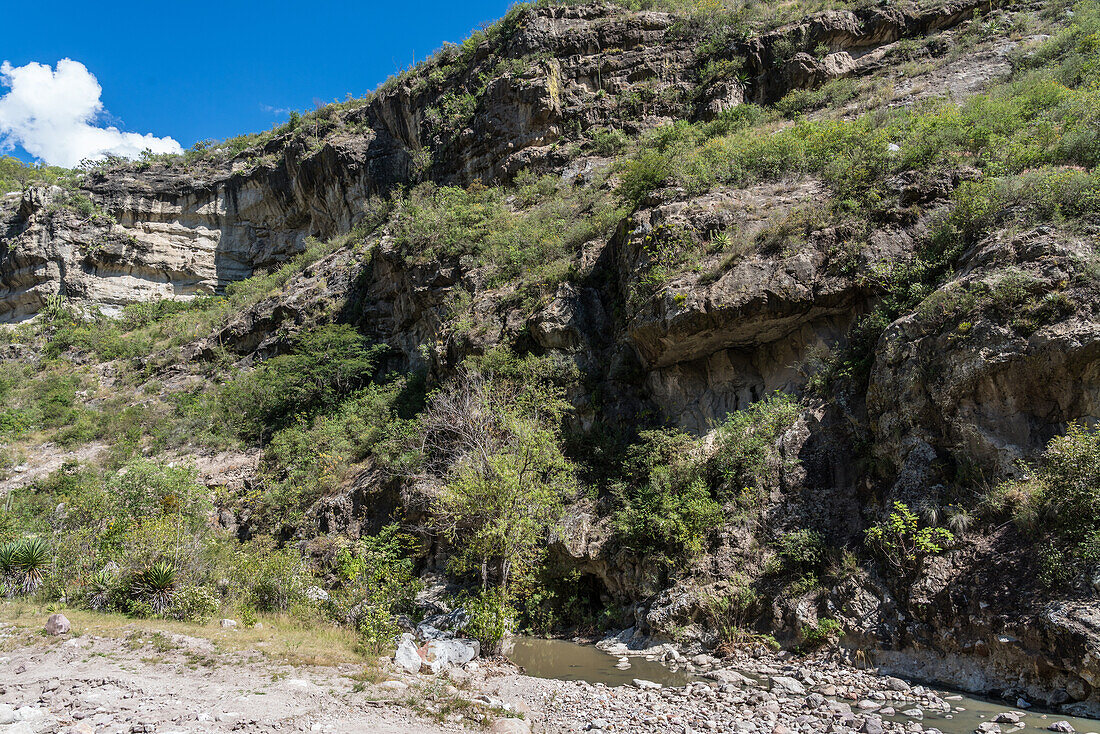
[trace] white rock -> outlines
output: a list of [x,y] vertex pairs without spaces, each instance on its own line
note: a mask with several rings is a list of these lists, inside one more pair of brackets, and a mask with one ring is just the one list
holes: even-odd
[[413,638],[412,634],[404,633],[395,653],[394,659],[396,664],[408,672],[413,673],[419,672],[421,666],[423,662]]
[[408,684],[402,681],[396,680],[388,680],[378,684],[379,689],[399,691],[408,689]]
[[219,622],[221,627],[227,629],[232,629],[238,627],[238,621],[231,619],[223,619]]
[[475,640],[458,638],[449,640],[431,640],[425,647],[425,659],[429,664],[438,662],[444,665],[455,665],[459,666],[467,664],[479,656],[480,652],[480,643]]
[[795,679],[788,676],[774,676],[772,679],[773,689],[779,689],[779,691],[791,693],[797,695],[804,695],[806,690],[802,683]]
[[490,734],[531,734],[531,726],[525,721],[520,719],[510,718],[496,720],[489,729]]
[[48,619],[45,625],[45,630],[47,634],[55,636],[66,634],[70,631],[71,625],[68,619],[62,614],[52,614]]
[[325,590],[318,586],[311,586],[305,590],[305,597],[311,601],[316,602],[323,602],[329,600],[329,593]]

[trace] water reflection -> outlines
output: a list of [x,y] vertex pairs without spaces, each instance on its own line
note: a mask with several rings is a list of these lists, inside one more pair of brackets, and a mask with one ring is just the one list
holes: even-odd
[[624,670],[616,669],[618,658],[603,652],[593,646],[558,640],[518,637],[507,656],[514,663],[524,668],[527,674],[536,677],[574,681],[578,680],[615,686],[630,684],[635,679],[642,679],[670,686],[682,686],[698,679],[694,676],[681,671],[674,671],[659,662],[647,660],[643,657],[630,657],[631,668]]

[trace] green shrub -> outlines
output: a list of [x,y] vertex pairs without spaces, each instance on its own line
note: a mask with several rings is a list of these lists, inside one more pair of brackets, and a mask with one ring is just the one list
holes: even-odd
[[306,331],[295,338],[290,353],[270,358],[251,371],[239,373],[222,387],[217,397],[219,414],[222,421],[244,439],[263,440],[274,432],[289,425],[299,416],[310,416],[335,407],[343,397],[366,385],[373,375],[379,357],[385,349],[382,345],[371,347],[352,327],[345,325],[329,325]]
[[0,156],[0,195],[15,191],[19,191],[31,185],[47,185],[57,183],[64,183],[66,178],[72,174],[64,168],[34,164],[27,164],[12,156]]
[[826,547],[822,536],[817,531],[802,529],[785,533],[779,536],[774,543],[777,555],[783,572],[801,574],[817,572],[826,563]]
[[401,412],[417,387],[414,380],[398,378],[382,385],[373,384],[350,395],[332,412],[309,418],[299,414],[294,424],[275,432],[264,452],[261,473],[266,487],[255,509],[268,522],[276,526],[300,522],[303,512],[316,500],[340,481],[349,468],[370,455],[380,463],[385,463],[392,439],[399,430]]
[[1067,581],[1084,568],[1094,566],[1100,558],[1100,427],[1090,427],[1071,422],[1065,435],[1053,437],[1036,465],[1021,467],[1028,473],[1024,477],[1003,482],[988,491],[982,501],[983,513],[994,518],[1011,517],[1019,528],[1027,532],[1048,537],[1051,543],[1043,549],[1043,579],[1051,586]]
[[605,156],[612,156],[621,152],[627,145],[628,139],[622,131],[611,128],[596,128],[589,133],[592,151],[598,155]]
[[483,655],[491,656],[500,654],[505,637],[513,631],[516,617],[516,612],[506,600],[503,589],[488,589],[475,596],[467,595],[456,598],[454,606],[464,608],[470,616],[470,622],[463,630],[463,634],[478,641]]
[[758,637],[749,626],[753,618],[759,613],[761,600],[757,592],[746,584],[741,584],[732,593],[706,596],[701,605],[708,625],[718,637],[720,651],[730,653],[739,645],[756,641]]
[[4,544],[0,549],[0,569],[7,580],[10,588],[25,596],[33,595],[45,581],[53,556],[49,543],[46,539],[39,537],[26,537]]
[[865,536],[867,545],[877,554],[891,572],[904,577],[916,574],[927,556],[942,553],[955,539],[949,530],[936,527],[920,527],[918,517],[903,502],[894,502],[892,511],[886,520],[866,530]]
[[398,631],[397,614],[413,614],[415,596],[422,590],[422,584],[414,572],[414,556],[420,547],[415,537],[401,529],[398,523],[391,523],[382,527],[376,535],[361,537],[353,547],[340,549],[334,563],[339,585],[331,594],[327,603],[327,611],[339,622],[351,625],[358,631],[364,647],[374,655],[391,645]]
[[777,446],[778,439],[794,424],[803,409],[797,399],[784,393],[774,393],[765,399],[755,402],[747,408],[730,414],[717,428],[712,456],[708,463],[708,473],[721,488],[723,496],[751,505],[756,503],[769,488],[777,486],[783,471],[792,467],[796,460],[783,458]]
[[173,604],[178,582],[178,576],[176,568],[168,562],[160,561],[134,575],[130,581],[130,589],[131,599],[137,603],[137,608],[143,611],[151,610],[153,616],[162,616],[166,614]]
[[709,533],[722,522],[721,507],[713,497],[705,479],[695,440],[684,432],[671,430],[642,432],[639,443],[627,451],[626,462],[626,481],[614,489],[622,507],[614,515],[614,525],[621,543],[641,554],[657,553],[671,559],[695,556],[706,550]]
[[800,634],[802,638],[801,650],[810,651],[821,647],[832,640],[845,634],[843,628],[835,619],[827,618],[820,618],[815,625],[802,627]]
[[105,612],[114,607],[119,591],[119,581],[118,574],[112,569],[105,567],[92,574],[81,589],[78,598],[86,607],[94,611]]
[[171,604],[167,611],[167,615],[174,619],[182,621],[203,624],[214,618],[219,612],[221,605],[213,591],[208,587],[192,584],[186,584],[178,587],[174,592],[172,596]]
[[278,548],[270,538],[257,538],[237,549],[231,582],[246,605],[260,612],[286,612],[305,601],[305,592],[314,579],[313,573],[300,553],[290,548]]

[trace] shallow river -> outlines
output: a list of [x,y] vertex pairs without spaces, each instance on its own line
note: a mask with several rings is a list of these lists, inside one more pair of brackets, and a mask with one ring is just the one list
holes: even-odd
[[[533,638],[516,638],[514,648],[508,657],[532,676],[565,680],[580,680],[612,686],[627,685],[637,678],[672,686],[681,686],[700,679],[696,676],[682,671],[674,671],[661,663],[636,656],[630,656],[631,668],[624,670],[616,669],[617,657],[605,653],[592,646],[565,641]],[[999,713],[1020,710],[994,702],[943,689],[932,688],[942,697],[949,701],[954,710],[949,714],[926,712],[923,722],[948,734],[972,734],[980,723],[989,721]],[[1031,710],[1024,717],[1025,728],[1016,731],[1043,731],[1055,721],[1067,721],[1080,733],[1100,733],[1100,721]],[[906,716],[889,717],[895,721],[907,721]],[[1012,731],[1011,725],[1002,725],[1003,731]],[[899,712],[906,707],[896,706]]]

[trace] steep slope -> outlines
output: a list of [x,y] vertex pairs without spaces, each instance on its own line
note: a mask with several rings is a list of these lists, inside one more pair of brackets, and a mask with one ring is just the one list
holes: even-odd
[[[602,623],[724,650],[770,635],[795,648],[838,636],[855,661],[974,690],[1100,713],[1100,602],[1096,468],[1087,458],[1100,412],[1097,238],[1096,5],[1002,6],[968,3],[835,7],[805,18],[752,26],[743,8],[717,14],[628,10],[613,4],[519,7],[493,28],[389,83],[369,98],[331,106],[262,135],[197,148],[183,157],[97,167],[67,187],[31,188],[0,201],[0,320],[37,320],[10,332],[4,355],[12,375],[73,382],[70,423],[133,410],[129,423],[79,431],[50,418],[36,387],[7,387],[14,407],[1,424],[13,450],[29,455],[45,441],[104,440],[120,448],[102,468],[107,483],[127,460],[164,451],[177,462],[215,451],[265,452],[246,477],[215,476],[219,522],[243,540],[266,535],[312,559],[340,590],[339,550],[396,522],[422,539],[418,574],[469,583],[477,570],[453,565],[463,546],[433,520],[466,460],[431,437],[430,408],[449,387],[482,374],[542,387],[569,406],[545,434],[575,471],[562,519],[539,531],[545,558],[527,561],[540,592],[521,614],[547,632]],[[311,376],[293,401],[268,409],[290,372]],[[328,379],[320,367],[348,356],[357,370]],[[89,314],[95,307],[122,317],[116,322]],[[353,622],[359,598],[338,613]],[[1058,457],[1077,450],[1071,472]],[[517,406],[533,399],[512,385]]]

